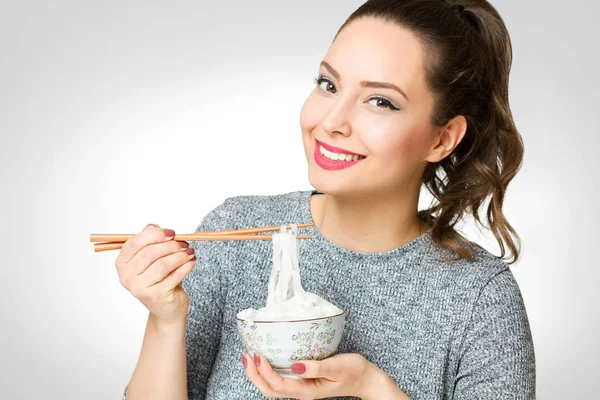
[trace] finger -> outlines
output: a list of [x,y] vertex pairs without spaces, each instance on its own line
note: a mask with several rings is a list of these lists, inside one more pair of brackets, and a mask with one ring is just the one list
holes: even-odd
[[127,272],[131,274],[136,278],[143,273],[155,262],[166,256],[177,253],[186,251],[189,247],[189,243],[184,241],[177,241],[169,240],[171,241],[161,243],[148,245],[143,248],[126,264]]
[[250,355],[245,354],[241,356],[245,359],[244,368],[246,375],[251,382],[256,386],[263,396],[273,398],[281,398],[266,382],[259,374],[255,362]]
[[333,381],[338,381],[341,379],[343,372],[343,366],[337,358],[334,357],[330,357],[322,360],[305,360],[292,364],[291,368],[293,373],[303,378],[321,378]]
[[162,282],[158,282],[157,284],[164,284],[166,289],[169,289],[178,287],[183,288],[182,282],[183,280],[195,266],[197,260],[194,258],[189,261],[183,265],[173,271],[168,275],[164,278]]
[[[172,254],[160,258],[151,264],[143,273],[139,275],[139,283],[142,288],[147,288],[163,280],[173,271],[195,258],[194,249],[192,248],[187,248],[186,251],[178,251]],[[172,286],[176,286],[177,283]]]
[[128,263],[141,249],[151,244],[160,243],[171,240],[175,235],[175,231],[168,229],[163,229],[157,228],[151,225],[149,225],[144,228],[142,232],[131,237],[124,243],[120,251],[119,256],[124,263]]
[[271,388],[276,392],[287,397],[311,397],[312,395],[309,391],[306,382],[289,378],[284,378],[275,371],[274,370],[267,359],[263,356],[255,353],[255,364],[258,363],[258,373]]
[[116,265],[120,281],[128,290],[132,290],[135,285],[136,289],[140,283],[139,276],[157,260],[168,255],[185,251],[190,245],[184,241],[170,241],[146,246],[139,252],[135,256],[129,263],[124,264],[117,260]]

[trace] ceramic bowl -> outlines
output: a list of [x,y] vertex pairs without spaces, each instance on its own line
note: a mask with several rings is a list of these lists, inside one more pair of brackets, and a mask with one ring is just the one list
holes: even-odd
[[248,354],[253,357],[255,353],[261,354],[267,358],[272,366],[281,376],[299,379],[303,379],[292,373],[290,367],[295,362],[305,360],[322,360],[336,353],[341,340],[345,323],[345,316],[343,312],[333,316],[291,321],[249,321],[237,318],[238,331]]

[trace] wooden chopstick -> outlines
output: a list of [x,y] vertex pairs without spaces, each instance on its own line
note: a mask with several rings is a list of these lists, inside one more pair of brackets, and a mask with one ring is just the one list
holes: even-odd
[[[281,226],[273,226],[271,227],[256,228],[233,230],[224,230],[209,232],[198,232],[187,234],[175,235],[172,240],[177,241],[215,241],[238,240],[271,240],[273,235],[254,234],[280,230]],[[90,242],[104,242],[94,244],[94,251],[97,252],[121,249],[124,244],[133,234],[90,234]],[[297,224],[298,228],[315,225],[312,223],[306,223],[304,224]],[[297,239],[307,239],[312,238],[312,236],[297,235]],[[286,226],[290,229],[290,224]]]
[[[271,240],[273,235],[236,235],[196,236],[188,240],[189,235],[177,235],[171,240],[182,241],[219,241],[242,240]],[[94,243],[94,251],[96,252],[121,249],[125,242],[108,242],[104,243]],[[297,235],[297,239],[310,239],[312,236]]]
[[[254,228],[250,228],[235,230],[224,230],[208,232],[196,232],[190,235],[207,235],[211,236],[216,235],[231,235],[229,234],[238,235],[269,232],[278,231],[280,230],[281,226],[270,226],[272,227]],[[296,224],[298,228],[300,228],[314,225],[314,223],[306,223],[302,224]],[[288,223],[285,228],[291,229],[291,227]]]
[[[278,231],[280,230],[281,226],[273,226],[269,227],[240,229],[238,230],[221,230],[209,232],[198,232],[186,234],[176,235],[173,240],[183,240],[187,241],[194,240],[262,240],[260,239],[249,239],[245,238],[241,239],[216,239],[215,237],[219,236],[242,235]],[[90,234],[90,242],[99,242],[124,243],[131,237],[135,234]],[[312,223],[306,223],[304,224],[297,224],[298,228],[315,225]],[[200,237],[211,237],[208,239],[196,239]],[[289,223],[286,228],[290,228]],[[272,238],[268,235],[268,239]]]

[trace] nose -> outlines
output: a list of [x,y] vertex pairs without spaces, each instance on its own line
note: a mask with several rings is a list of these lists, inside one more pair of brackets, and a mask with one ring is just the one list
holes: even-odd
[[351,113],[350,101],[344,101],[341,99],[336,101],[324,118],[322,122],[322,127],[325,132],[330,135],[334,135],[336,132],[347,136],[351,135],[351,125],[350,121]]

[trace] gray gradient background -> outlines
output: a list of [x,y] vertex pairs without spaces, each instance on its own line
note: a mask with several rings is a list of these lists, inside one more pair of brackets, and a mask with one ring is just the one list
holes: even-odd
[[[10,399],[118,399],[139,358],[147,311],[120,283],[114,266],[116,252],[94,253],[89,233],[136,232],[152,221],[181,233],[193,231],[204,215],[226,197],[244,194],[271,194],[309,188],[299,126],[300,107],[314,86],[312,81],[337,29],[362,1],[230,2],[38,1],[3,2],[0,11],[0,160],[2,247],[2,340],[0,397]],[[512,268],[524,296],[535,342],[539,399],[597,399],[600,276],[598,259],[599,233],[595,197],[599,194],[597,154],[599,142],[598,95],[600,89],[596,3],[580,1],[560,2],[511,0],[493,2],[507,23],[515,49],[510,91],[511,106],[526,147],[524,166],[507,191],[505,212],[523,241],[522,259]],[[463,232],[498,255],[494,237],[466,223]]]

